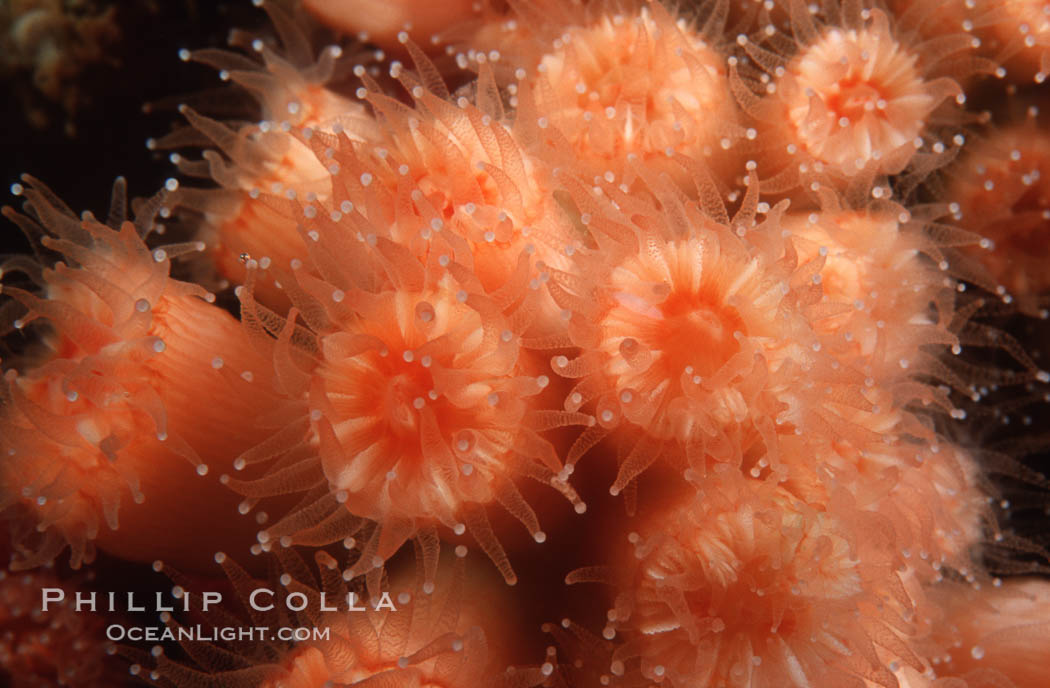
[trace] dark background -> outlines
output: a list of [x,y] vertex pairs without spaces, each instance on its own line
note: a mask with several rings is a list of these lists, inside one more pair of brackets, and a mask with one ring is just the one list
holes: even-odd
[[[265,26],[265,13],[246,2],[174,0],[114,0],[88,3],[82,13],[100,13],[113,6],[112,23],[120,37],[106,48],[106,61],[79,62],[83,70],[64,81],[64,91],[75,91],[75,112],[71,114],[62,105],[50,101],[33,86],[33,75],[20,65],[13,65],[10,52],[0,55],[7,65],[4,97],[0,97],[0,197],[5,205],[18,205],[7,189],[24,173],[30,173],[53,189],[76,212],[89,208],[98,214],[106,212],[111,185],[118,174],[128,178],[130,197],[152,195],[174,171],[165,154],[148,151],[144,143],[149,137],[163,135],[180,119],[174,109],[180,94],[193,94],[219,86],[221,82],[210,68],[179,60],[179,49],[223,45],[232,26]],[[0,235],[5,251],[17,243],[15,227],[5,223]],[[38,112],[49,121],[43,128],[30,123],[28,112]],[[158,103],[155,111],[147,114],[142,109],[145,103]]]

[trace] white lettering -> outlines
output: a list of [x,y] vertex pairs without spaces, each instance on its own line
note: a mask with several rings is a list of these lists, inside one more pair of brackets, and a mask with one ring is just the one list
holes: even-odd
[[272,590],[265,588],[260,588],[253,591],[249,598],[249,603],[252,609],[259,611],[269,611],[273,609],[275,604],[271,603],[264,607],[257,604],[257,596],[263,593],[268,594],[270,599],[272,600],[274,593]]
[[157,591],[156,596],[156,607],[154,611],[160,612],[165,611],[169,612],[174,611],[174,606],[165,606],[163,602],[163,593]]
[[375,607],[376,611],[383,609],[391,611],[397,611],[396,607],[390,597],[388,592],[382,592],[379,603]]
[[77,612],[83,611],[83,606],[88,605],[88,611],[95,612],[96,610],[96,592],[91,592],[86,594],[77,590],[75,607]]
[[146,611],[145,606],[137,607],[134,604],[134,593],[132,592],[127,593],[128,602],[127,611],[132,612],[142,612]]
[[[286,597],[286,605],[290,611],[302,611],[308,606],[308,598],[303,592],[293,592]],[[293,603],[293,597],[297,600],[301,600],[301,603]]]
[[204,592],[202,595],[202,611],[205,612],[209,611],[209,607],[213,604],[219,604],[222,600],[222,594],[218,592]]
[[42,602],[41,611],[47,612],[49,603],[53,602],[58,603],[64,601],[65,597],[65,591],[60,588],[45,588],[41,590],[42,596]]

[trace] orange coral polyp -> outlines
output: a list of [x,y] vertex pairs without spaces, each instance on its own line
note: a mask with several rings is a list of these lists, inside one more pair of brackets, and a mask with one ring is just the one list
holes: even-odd
[[831,29],[816,43],[809,46],[788,65],[781,97],[785,100],[787,115],[802,146],[818,160],[833,166],[847,176],[853,176],[874,160],[892,160],[899,150],[908,148],[925,131],[927,115],[949,94],[937,90],[924,81],[916,65],[918,56],[907,51],[895,41],[885,14],[874,9],[871,24],[862,29]]
[[[258,39],[250,41],[251,49],[262,54],[262,62],[254,64],[240,55],[217,50],[185,51],[182,59],[199,61],[218,69],[223,79],[236,83],[252,94],[262,107],[262,121],[233,128],[182,105],[180,111],[194,128],[222,152],[205,150],[202,161],[191,161],[178,155],[174,158],[182,170],[191,176],[210,177],[224,190],[181,189],[174,203],[201,213],[205,216],[199,231],[222,277],[239,283],[244,277],[240,258],[243,253],[284,270],[292,260],[307,254],[298,232],[298,201],[329,201],[333,192],[329,165],[317,159],[306,140],[318,127],[340,130],[360,141],[375,136],[375,122],[362,105],[327,89],[325,83],[335,75],[337,61],[345,57],[339,46],[326,46],[316,58],[302,27],[274,3],[263,3],[284,43],[284,57]],[[275,282],[281,278],[276,273],[272,279],[258,279],[258,298],[275,307],[287,307],[287,297]],[[151,147],[180,147],[186,137],[177,132],[152,143]]]
[[[165,558],[195,569],[207,556],[193,528],[218,514],[235,515],[236,499],[216,482],[203,478],[211,468],[228,466],[233,457],[255,442],[254,419],[269,409],[274,396],[264,393],[242,394],[256,374],[263,383],[267,378],[266,362],[253,351],[233,317],[200,297],[212,298],[202,288],[170,279],[170,256],[200,249],[199,243],[149,250],[141,236],[152,229],[152,216],[122,223],[118,229],[67,214],[43,188],[35,184],[23,190],[31,217],[5,213],[21,225],[46,235],[42,243],[64,255],[66,262],[41,271],[46,299],[18,289],[3,289],[29,309],[23,320],[46,319],[44,363],[23,376],[7,371],[1,422],[7,430],[1,441],[11,458],[2,467],[8,506],[15,506],[39,533],[24,532],[16,544],[22,555],[21,567],[50,562],[69,542],[73,566],[91,561],[95,547],[134,560]],[[215,532],[214,546],[228,546],[227,538],[246,537],[254,530],[246,519]],[[187,500],[177,487],[184,482],[194,483],[193,498]],[[200,399],[209,399],[212,413],[200,417]],[[123,198],[123,181],[117,183],[115,198]],[[160,196],[146,206],[153,211],[160,207]],[[120,217],[123,207],[113,207],[110,217]],[[224,364],[236,369],[232,376],[222,372]],[[169,537],[154,543],[161,531]],[[124,504],[129,492],[135,503]]]
[[625,156],[634,153],[646,160],[672,152],[698,157],[709,155],[719,138],[734,133],[735,119],[726,78],[724,57],[682,20],[677,20],[658,3],[639,3],[620,12],[605,6],[602,14],[562,31],[549,49],[524,66],[528,77],[519,85],[539,113],[560,131],[580,159],[599,174],[610,168],[617,174],[623,173]]
[[[325,417],[331,423],[337,448],[320,445],[331,488],[348,492],[347,509],[375,520],[435,518],[452,526],[463,501],[488,502],[494,497],[489,483],[504,478],[508,472],[507,459],[526,409],[522,396],[540,392],[544,384],[536,379],[512,377],[518,351],[512,332],[496,334],[497,323],[483,323],[480,313],[457,298],[448,281],[440,292],[410,294],[388,292],[368,301],[367,311],[379,317],[355,317],[335,336],[320,338],[325,360],[316,372],[325,400],[316,407],[329,410]],[[364,351],[346,353],[356,340]]]
[[910,610],[910,601],[893,593],[892,563],[877,541],[864,542],[861,535],[831,515],[809,507],[775,485],[727,474],[720,478],[708,476],[697,495],[669,508],[629,538],[634,546],[631,578],[622,582],[604,637],[620,636],[627,642],[613,653],[611,672],[623,676],[633,655],[639,656],[641,675],[650,680],[664,680],[675,686],[776,685],[789,675],[797,685],[852,685],[850,676],[868,678],[883,685],[890,672],[877,657],[873,643],[917,663],[901,641],[901,615]]
[[[980,490],[976,464],[965,451],[934,438],[918,442],[900,440],[903,436],[921,437],[927,430],[911,415],[895,410],[863,418],[861,413],[843,414],[839,428],[841,437],[835,439],[782,436],[779,441],[779,459],[786,467],[787,480],[780,484],[786,491],[816,509],[844,515],[840,502],[843,488],[850,493],[858,509],[874,515],[893,530],[893,555],[900,570],[926,584],[941,577],[941,570],[949,566],[964,569],[971,565],[969,548],[982,537],[982,529],[990,521],[984,493]],[[889,400],[875,396],[876,400],[890,406]]]
[[[212,151],[204,151],[208,175],[222,186],[223,190],[181,189],[174,200],[179,205],[200,211],[205,216],[199,234],[223,277],[237,281],[243,280],[243,256],[248,255],[268,266],[272,263],[285,270],[293,260],[306,254],[298,228],[299,199],[329,202],[333,192],[331,174],[305,142],[266,123],[264,128],[250,124],[235,133],[220,123],[186,109],[182,111],[192,124],[215,142],[229,160]],[[259,298],[270,304],[280,304],[287,299],[271,280],[260,281]]]
[[[931,317],[930,305],[944,294],[946,286],[920,251],[921,239],[902,219],[910,217],[902,206],[889,206],[882,210],[867,212],[836,210],[784,217],[784,225],[792,232],[800,263],[820,266],[817,275],[822,293],[823,317],[814,319],[814,327],[843,357],[860,356],[884,383],[888,381],[901,360],[911,361],[920,355],[920,345],[936,341],[947,342],[954,336],[947,331],[933,332],[942,329]],[[872,360],[877,354],[883,360]]]
[[[538,434],[539,430],[587,421],[583,414],[543,414],[532,399],[550,383],[547,377],[529,375],[519,363],[523,337],[512,304],[505,313],[486,295],[461,288],[449,262],[428,265],[428,279],[414,258],[394,251],[394,245],[374,237],[363,242],[375,251],[369,258],[398,288],[341,290],[299,272],[302,294],[315,334],[300,329],[292,346],[295,314],[284,325],[273,352],[278,377],[295,415],[286,428],[234,462],[235,469],[292,450],[258,481],[222,480],[249,498],[312,489],[314,498],[259,534],[262,545],[287,537],[293,542],[321,544],[356,535],[367,518],[377,522],[367,540],[365,566],[374,578],[378,564],[393,555],[408,538],[422,537],[437,546],[436,526],[443,525],[459,535],[469,528],[509,582],[517,579],[485,515],[485,506],[498,501],[541,542],[546,538],[533,511],[513,484],[519,476],[530,476],[559,490],[582,511],[584,507],[572,489],[557,477],[562,465],[551,443]],[[244,312],[249,321],[273,317],[258,309],[248,289],[241,292]],[[287,474],[297,475],[289,486]]]
[[[118,398],[94,406],[86,397],[68,392],[62,375],[52,373],[54,365],[36,370],[32,380],[7,374],[7,396],[12,403],[0,419],[5,457],[0,478],[7,496],[1,507],[17,505],[23,519],[27,515],[40,535],[14,539],[21,558],[14,563],[17,568],[30,568],[51,561],[67,544],[71,547],[70,562],[74,568],[94,559],[94,541],[104,527],[117,528],[122,493],[130,490],[137,502],[144,499],[135,470],[124,463],[116,464],[117,455],[150,455],[165,451],[156,440],[155,420]],[[52,461],[40,461],[43,456],[52,456]]]
[[[554,300],[571,314],[569,336],[582,352],[576,359],[561,354],[552,358],[553,372],[578,381],[564,400],[568,412],[592,405],[598,426],[586,429],[565,460],[570,473],[582,450],[612,431],[627,454],[611,492],[616,495],[660,456],[706,473],[710,461],[740,465],[744,448],[760,438],[768,451],[775,454],[775,426],[783,422],[784,404],[799,385],[799,365],[813,365],[813,351],[807,349],[815,336],[789,296],[796,264],[780,243],[779,210],[760,220],[755,214],[714,220],[693,203],[664,210],[640,202],[614,197],[631,207],[600,204],[600,196],[585,197],[582,187],[575,203],[586,210],[586,224],[600,248],[574,254],[574,272],[553,271],[548,288]],[[741,236],[751,233],[767,238],[758,251],[750,251]],[[810,402],[794,401],[790,410],[811,410]]]
[[[333,214],[345,223],[351,212],[367,221],[367,232],[393,240],[426,265],[438,260],[454,261],[472,274],[463,278],[505,304],[539,290],[541,276],[540,262],[556,266],[566,265],[564,251],[575,239],[569,223],[562,217],[550,193],[554,185],[551,169],[524,149],[521,121],[509,122],[499,104],[478,94],[477,104],[461,96],[453,105],[431,89],[437,85],[422,86],[407,70],[396,64],[392,69],[415,100],[415,108],[408,109],[370,88],[363,93],[380,115],[384,137],[374,142],[358,143],[344,136],[315,136],[310,140],[319,158],[332,160],[336,190],[333,205],[339,209]],[[538,322],[548,325],[557,317],[553,304],[537,303]],[[423,61],[421,71],[434,68]]]
[[[768,192],[784,192],[800,186],[814,192],[823,184],[843,189],[850,186],[867,186],[874,194],[889,194],[880,179],[908,170],[914,177],[899,187],[906,190],[948,160],[948,136],[956,133],[950,128],[959,118],[948,110],[947,99],[961,105],[966,99],[958,80],[993,68],[988,61],[965,54],[972,49],[972,37],[962,31],[925,42],[905,16],[892,19],[884,10],[834,2],[813,14],[803,2],[791,2],[791,37],[779,35],[773,24],[767,25],[764,36],[737,36],[749,59],[732,62],[730,78],[740,105],[759,122],[759,128],[748,131],[748,137],[763,142],[763,151],[756,151],[760,169],[777,170],[764,186]],[[813,199],[794,193],[795,209]],[[951,136],[951,142],[961,146],[961,136]]]
[[[73,359],[55,358],[22,378],[8,372],[10,404],[1,421],[8,455],[2,478],[7,494],[19,496],[20,511],[28,514],[40,536],[27,535],[19,545],[22,566],[40,565],[53,559],[68,541],[73,567],[92,560],[96,542],[101,549],[133,559],[153,561],[157,556],[195,568],[207,555],[187,546],[189,540],[199,546],[190,524],[208,518],[207,513],[234,515],[236,500],[203,477],[211,464],[220,466],[243,448],[245,439],[253,434],[249,423],[237,412],[258,413],[259,403],[234,400],[225,405],[216,393],[230,389],[210,364],[185,355],[179,338],[143,337],[150,345],[147,353],[136,342],[111,344],[96,354]],[[216,400],[217,413],[200,423],[194,411],[202,394]],[[251,526],[244,522],[227,527],[214,544],[238,531],[246,537]],[[194,498],[189,500],[173,493],[181,482],[194,482]],[[158,330],[169,333],[180,328],[161,325]],[[169,536],[162,542],[153,543],[160,531]],[[206,318],[206,327],[214,330],[215,321]],[[128,492],[135,503],[124,504]]]
[[1050,289],[1050,276],[1042,269],[1047,258],[1047,238],[1050,234],[1050,137],[1037,119],[1038,111],[1031,109],[1025,121],[1007,125],[993,132],[988,138],[976,141],[952,174],[948,192],[954,203],[953,222],[964,228],[982,235],[983,241],[964,250],[981,263],[997,286],[1001,286],[1026,314],[1045,317],[1046,296]]
[[741,349],[741,342],[748,337],[769,337],[776,326],[777,309],[783,294],[758,261],[736,253],[732,241],[722,242],[716,233],[699,230],[691,239],[653,244],[648,252],[629,258],[611,272],[607,283],[612,305],[596,325],[605,335],[599,348],[606,356],[604,371],[611,379],[614,392],[624,403],[625,417],[661,435],[669,430],[667,412],[676,398],[695,396],[695,387],[721,370]]

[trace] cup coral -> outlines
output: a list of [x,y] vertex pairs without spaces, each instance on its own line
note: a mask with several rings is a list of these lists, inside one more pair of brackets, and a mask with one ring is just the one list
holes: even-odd
[[[484,505],[498,501],[525,525],[539,543],[546,539],[533,512],[513,485],[515,475],[529,476],[556,487],[578,502],[573,490],[556,477],[562,466],[552,446],[533,430],[586,419],[583,415],[560,417],[531,408],[530,399],[550,383],[547,375],[529,376],[519,365],[521,333],[487,296],[466,292],[449,271],[429,285],[422,278],[423,268],[410,257],[403,271],[390,273],[403,288],[348,292],[314,279],[303,290],[311,295],[314,332],[295,331],[296,311],[282,327],[274,352],[279,382],[291,399],[302,398],[299,416],[277,434],[233,462],[237,469],[284,454],[264,478],[250,482],[223,476],[227,485],[249,497],[320,489],[320,496],[260,533],[262,543],[287,536],[293,542],[324,544],[357,534],[360,517],[378,523],[365,552],[380,562],[390,557],[407,538],[441,525],[458,533],[470,529],[510,583],[516,578],[485,516]],[[245,312],[251,317],[256,311],[246,289]],[[377,253],[385,248],[396,259],[393,243],[377,243]],[[307,367],[296,367],[296,359],[307,361]]]
[[[74,568],[94,558],[95,544],[132,559],[151,561],[161,555],[192,565],[201,555],[182,537],[151,545],[168,524],[202,524],[226,507],[233,517],[235,504],[213,478],[205,479],[211,467],[228,466],[232,456],[255,441],[251,418],[269,409],[271,394],[245,394],[255,373],[264,381],[267,370],[231,315],[208,302],[215,299],[200,287],[169,278],[171,257],[200,248],[196,243],[150,250],[144,242],[164,195],[156,197],[134,223],[123,220],[124,182],[117,183],[109,227],[88,215],[79,220],[45,188],[27,179],[31,185],[18,189],[27,199],[25,216],[6,208],[4,213],[65,259],[39,272],[41,294],[7,286],[3,291],[25,307],[17,325],[23,329],[36,321],[47,325],[35,367],[20,376],[13,368],[5,374],[2,426],[4,506],[25,514],[15,546],[24,555],[17,565],[26,569],[50,562],[68,543]],[[192,411],[199,399],[211,399],[212,413],[204,419]],[[179,482],[196,486],[197,504],[177,492]],[[129,494],[136,516],[119,521],[118,512]],[[228,535],[250,526],[242,521],[228,526]]]
[[647,526],[629,536],[634,548],[635,574],[621,585],[605,634],[627,636],[613,655],[611,671],[623,675],[636,656],[642,676],[674,686],[774,686],[786,676],[799,685],[896,685],[888,662],[922,665],[905,644],[913,602],[906,595],[892,563],[892,549],[882,538],[864,537],[848,522],[809,508],[779,487],[730,475],[725,479],[710,479],[694,496],[657,517],[660,524],[673,523],[671,528]]
[[749,61],[734,60],[734,90],[745,110],[760,122],[769,144],[757,161],[764,169],[777,171],[765,187],[772,192],[827,182],[843,189],[860,180],[867,184],[884,174],[897,174],[911,165],[911,172],[922,177],[943,161],[952,119],[938,111],[947,100],[965,101],[958,79],[956,58],[970,49],[971,36],[961,32],[926,43],[906,27],[896,27],[891,17],[880,8],[862,8],[859,3],[831,3],[817,17],[800,1],[789,3],[791,42],[771,24],[751,36],[741,33],[737,39]]
[[[290,261],[305,253],[295,218],[295,199],[330,201],[333,191],[327,166],[314,156],[309,145],[292,131],[306,135],[317,126],[337,127],[359,141],[373,137],[375,123],[358,103],[326,87],[350,61],[365,58],[335,45],[326,46],[315,59],[303,25],[274,3],[263,3],[283,42],[279,50],[260,39],[235,34],[234,42],[260,55],[261,62],[235,52],[212,49],[179,52],[181,60],[201,62],[217,69],[221,78],[247,91],[257,101],[262,113],[259,122],[230,126],[182,104],[179,109],[191,126],[146,143],[152,149],[180,148],[192,144],[218,147],[204,151],[202,160],[195,161],[176,153],[171,157],[186,176],[215,180],[222,189],[195,188],[182,185],[168,204],[201,214],[196,231],[221,278],[239,283],[243,276],[242,255],[246,254],[260,260],[264,270],[271,264],[286,271]],[[260,279],[257,289],[260,299],[287,307],[287,298],[272,279]]]
[[[570,313],[570,339],[581,351],[575,359],[561,354],[552,358],[552,369],[561,376],[578,380],[564,401],[567,412],[593,403],[598,424],[584,432],[568,457],[569,466],[604,433],[620,426],[625,427],[624,459],[612,491],[616,495],[663,453],[676,464],[705,472],[709,461],[740,464],[742,451],[754,436],[774,445],[775,421],[782,409],[775,390],[789,387],[810,356],[808,322],[785,301],[794,266],[777,231],[780,207],[759,221],[756,205],[742,210],[730,221],[722,207],[718,220],[707,215],[691,201],[661,213],[657,206],[623,200],[623,192],[610,184],[599,186],[600,196],[577,184],[571,184],[582,225],[593,234],[588,247],[574,253],[574,272],[553,271],[548,287],[553,299]],[[744,239],[749,233],[763,238],[754,251]],[[681,203],[672,197],[664,202]]]
[[[230,85],[221,96],[180,98],[184,127],[154,140],[183,176],[126,216],[122,181],[107,219],[75,214],[32,177],[13,187],[25,211],[3,210],[29,237],[37,258],[14,256],[0,263],[5,378],[0,386],[0,501],[14,570],[44,567],[83,607],[107,590],[64,569],[88,566],[132,590],[124,610],[109,591],[109,613],[127,614],[153,648],[128,635],[117,650],[138,680],[170,688],[232,687],[497,688],[1036,688],[1048,653],[1045,535],[1025,519],[1045,511],[1048,481],[1025,453],[1044,448],[1047,390],[1045,318],[1046,141],[1033,108],[1024,122],[1008,113],[1046,97],[1037,84],[1020,85],[1020,60],[1045,57],[1033,18],[1020,45],[994,37],[1018,5],[840,0],[697,1],[673,7],[640,0],[518,0],[413,9],[408,1],[345,15],[336,3],[264,0],[274,34],[234,30],[230,50],[183,50],[181,58],[213,66]],[[241,120],[219,107],[247,93],[255,112]],[[0,617],[0,651],[25,619]],[[95,655],[85,651],[76,680],[94,681]],[[332,41],[307,13],[350,37]],[[132,604],[144,590],[156,594],[155,609]],[[42,657],[52,647],[41,640],[23,654]]]
[[1046,237],[1050,228],[1050,139],[1038,124],[1038,110],[1032,107],[1023,121],[1002,127],[985,139],[977,141],[952,171],[949,185],[954,220],[958,224],[982,235],[980,245],[969,248],[969,254],[982,264],[997,287],[1001,287],[1027,313],[1045,318],[1045,294],[1050,287],[1040,266],[1045,262]]
[[511,58],[518,68],[516,92],[519,103],[525,103],[558,138],[558,143],[572,152],[586,176],[611,173],[620,179],[625,173],[624,162],[631,153],[657,168],[671,152],[706,159],[730,146],[741,134],[734,103],[728,92],[725,63],[717,42],[722,36],[716,19],[703,27],[693,27],[688,19],[676,17],[658,3],[629,3],[625,6],[603,2],[583,6],[567,26],[547,26],[546,36],[538,37],[527,45],[511,47],[522,53]]

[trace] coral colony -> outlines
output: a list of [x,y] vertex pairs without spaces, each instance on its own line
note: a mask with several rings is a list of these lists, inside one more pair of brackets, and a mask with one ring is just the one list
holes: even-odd
[[[10,571],[0,575],[0,663],[14,685],[217,687],[417,686],[759,688],[1033,688],[1045,685],[1050,649],[1049,553],[1005,523],[993,474],[1004,472],[1030,503],[1046,502],[1046,481],[1017,458],[983,444],[981,423],[1035,405],[1050,382],[1036,351],[1009,333],[1046,317],[1050,248],[1050,133],[1038,110],[1050,64],[1050,5],[1034,0],[889,3],[854,0],[711,0],[667,5],[639,0],[424,4],[260,1],[273,31],[233,33],[230,48],[181,51],[257,101],[260,119],[230,122],[201,99],[178,108],[185,125],[149,145],[170,154],[179,172],[156,196],[130,204],[118,179],[108,217],[75,213],[31,176],[11,186],[22,207],[3,214],[30,237],[38,255],[3,262],[3,320],[10,347],[0,397],[0,494]],[[127,574],[164,572],[169,588],[126,595],[89,574],[97,557]],[[349,37],[329,46],[306,39],[318,18]],[[323,636],[250,635],[257,628],[328,629]],[[992,111],[970,103],[992,88],[1006,95]],[[589,599],[571,619],[562,602]]]

